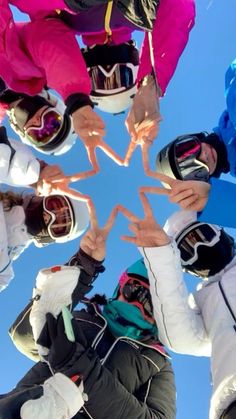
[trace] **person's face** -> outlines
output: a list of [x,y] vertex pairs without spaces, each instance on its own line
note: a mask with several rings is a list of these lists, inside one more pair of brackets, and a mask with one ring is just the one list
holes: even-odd
[[[117,298],[118,301],[120,301],[128,303],[137,307],[140,309],[140,306],[139,308],[140,303],[136,303],[135,301],[128,301],[123,294],[121,290],[120,290],[119,294]],[[140,310],[141,311],[143,316],[149,323],[154,324],[155,322],[153,316],[149,316],[145,310],[145,316],[144,313]],[[135,279],[135,283],[139,283],[138,279]],[[140,286],[142,286],[142,284],[140,281]]]
[[44,111],[50,107],[46,105],[42,107],[34,114],[35,115],[31,118],[30,118],[24,126],[24,129],[26,129],[33,126],[36,127],[40,127],[41,125],[41,117]]
[[206,143],[202,142],[201,147],[201,152],[198,158],[198,159],[207,165],[209,169],[209,173],[210,175],[215,171],[217,163],[217,153],[215,149],[210,145]]
[[45,198],[44,203],[43,218],[46,226],[51,237],[55,238],[58,237],[62,237],[70,233],[73,226],[73,222],[71,209],[68,198],[61,196],[53,196]]

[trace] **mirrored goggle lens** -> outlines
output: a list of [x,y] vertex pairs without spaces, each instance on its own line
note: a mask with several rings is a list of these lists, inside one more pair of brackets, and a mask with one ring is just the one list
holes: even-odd
[[196,138],[189,137],[180,141],[175,144],[175,154],[176,164],[179,172],[183,180],[189,180],[187,179],[197,180],[208,181],[209,177],[209,170],[206,164],[197,159],[201,152],[201,142]]
[[208,245],[212,245],[219,240],[220,232],[216,230],[207,224],[203,224],[195,227],[191,230],[182,238],[177,239],[177,245],[181,253],[181,257],[182,261],[190,263],[193,258],[197,256],[197,247],[202,244]]
[[54,139],[60,130],[63,124],[63,117],[58,113],[54,110],[49,110],[42,114],[41,119],[41,123],[40,127],[33,127],[33,126],[26,129],[26,133],[29,138],[33,142],[37,145],[43,145],[47,144]]
[[69,235],[73,227],[73,212],[69,202],[65,197],[60,195],[56,196],[51,196],[45,197],[44,202],[44,210],[51,216],[51,220],[47,226],[48,232],[52,238],[57,238]]
[[125,284],[121,291],[122,294],[124,298],[127,302],[136,302],[140,304],[140,305],[143,309],[146,315],[150,316],[151,318],[153,314],[151,298],[149,287],[144,286],[139,283],[135,281],[131,282],[129,282]]
[[112,90],[120,88],[128,88],[133,86],[135,82],[133,75],[133,69],[124,64],[116,64],[113,68],[109,68],[109,66],[103,68],[100,66],[93,67],[89,69],[89,74],[92,81],[92,88],[94,91],[99,90]]

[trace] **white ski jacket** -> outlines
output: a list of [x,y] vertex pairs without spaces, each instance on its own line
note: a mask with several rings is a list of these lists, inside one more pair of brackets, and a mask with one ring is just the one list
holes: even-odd
[[13,186],[25,186],[33,184],[37,182],[39,177],[40,171],[40,163],[33,154],[30,149],[30,148],[23,144],[18,141],[12,140],[8,140],[8,142],[0,143],[0,183],[2,183]]
[[15,206],[9,211],[4,211],[2,202],[0,202],[0,232],[1,230],[0,239],[0,292],[7,287],[9,283],[14,276],[14,273],[12,267],[12,261],[15,260],[32,241],[32,239],[27,232],[27,230],[24,222],[25,220],[25,215],[23,207],[19,206]]
[[194,295],[188,293],[183,277],[179,253],[176,245],[173,241],[170,245],[153,248],[143,248],[139,249],[144,258],[145,264],[148,271],[155,315],[158,326],[160,341],[175,352],[199,356],[211,356],[211,366],[213,389],[209,415],[210,419],[219,419],[224,410],[236,399],[236,364],[235,360],[236,346],[236,256],[225,269],[218,274],[201,283]]

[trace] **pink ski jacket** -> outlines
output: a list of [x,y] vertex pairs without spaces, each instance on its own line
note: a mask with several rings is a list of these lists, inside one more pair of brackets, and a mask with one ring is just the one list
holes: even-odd
[[[83,40],[87,45],[104,43],[106,36],[105,30],[95,33],[91,32],[85,33],[76,32],[63,23],[58,17],[59,10],[69,11],[62,0],[39,0],[35,3],[30,0],[12,0],[11,3],[30,16],[32,22],[22,23],[15,23],[10,9],[8,0],[0,0],[0,76],[12,90],[32,95],[39,94],[45,85],[55,89],[65,101],[71,94],[78,93],[90,94],[91,85],[88,73],[78,44],[75,35],[83,35]],[[194,0],[161,0],[152,34],[155,67],[159,85],[163,96],[169,82],[175,71],[179,59],[187,43],[190,31],[194,25],[195,9]],[[152,69],[147,32],[146,32],[141,50],[140,63],[137,79],[137,83],[145,76],[151,73]],[[130,40],[132,32],[131,27],[123,27],[112,30],[112,41],[117,44]]]

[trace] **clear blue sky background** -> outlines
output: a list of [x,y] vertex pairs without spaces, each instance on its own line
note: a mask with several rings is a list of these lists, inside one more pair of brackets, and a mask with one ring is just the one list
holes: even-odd
[[[224,74],[227,67],[235,56],[235,27],[236,5],[235,0],[197,0],[197,14],[195,27],[192,31],[188,45],[181,58],[175,74],[168,87],[166,96],[161,100],[161,110],[164,118],[158,138],[150,153],[153,167],[156,153],[162,146],[179,134],[203,130],[210,130],[217,123],[218,117],[225,106],[224,95]],[[7,289],[1,294],[0,315],[0,369],[1,373],[0,394],[9,391],[33,364],[15,349],[7,333],[9,327],[20,311],[30,299],[35,277],[40,268],[66,262],[79,246],[79,241],[62,245],[53,245],[41,250],[32,245],[14,264],[15,278]],[[106,220],[111,209],[117,202],[122,203],[138,214],[143,214],[137,195],[138,185],[154,185],[154,180],[144,177],[141,162],[140,151],[136,150],[129,168],[119,168],[100,151],[97,152],[102,170],[99,175],[75,185],[79,190],[91,195],[94,199],[101,224]],[[211,379],[208,359],[172,354],[177,386],[177,404],[178,410],[177,419],[207,419],[211,390],[210,383]],[[108,241],[106,263],[106,271],[96,282],[95,291],[111,294],[122,271],[140,256],[134,245],[121,242],[119,236],[127,232],[127,222],[120,215]],[[112,116],[103,114],[107,127],[106,141],[120,154],[124,155],[129,139],[124,126],[124,115]],[[72,150],[64,156],[56,158],[47,158],[48,162],[61,164],[67,174],[72,173],[89,168],[84,150],[79,140]],[[167,217],[177,208],[168,203],[166,197],[155,197],[150,198],[158,220],[162,225]],[[189,289],[194,290],[197,283],[196,279],[185,276]],[[140,46],[141,38],[138,33],[137,39]],[[20,15],[15,12],[16,19],[21,19]]]

